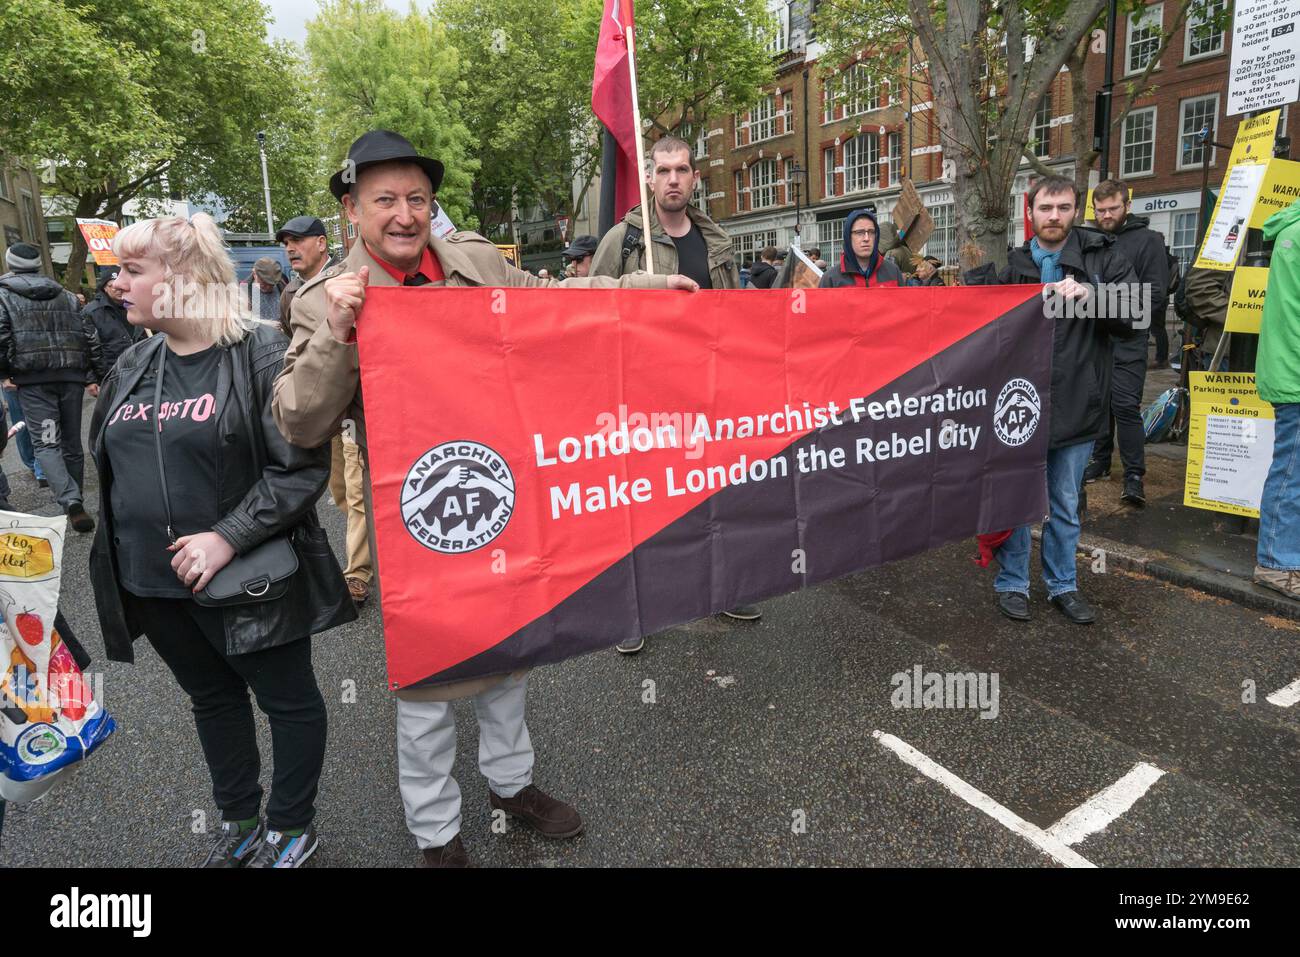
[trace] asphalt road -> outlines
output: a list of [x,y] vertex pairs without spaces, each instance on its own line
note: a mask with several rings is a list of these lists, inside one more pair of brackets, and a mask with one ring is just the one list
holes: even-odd
[[[493,834],[471,708],[456,705],[461,734],[457,767],[465,798],[463,836],[474,863],[486,866],[763,865],[1058,866],[1040,847],[883,746],[876,732],[898,738],[1034,829],[1045,829],[1144,762],[1164,772],[1128,809],[1070,849],[1095,866],[1300,866],[1300,707],[1269,704],[1265,696],[1300,678],[1300,629],[1223,601],[1120,571],[1095,574],[1081,561],[1082,587],[1101,611],[1101,623],[1086,629],[1066,624],[1035,584],[1033,623],[1015,624],[999,617],[992,604],[992,573],[972,565],[973,543],[960,544],[766,603],[761,623],[703,620],[650,639],[639,656],[602,652],[533,672],[529,690],[529,727],[537,751],[536,784],[578,805],[588,826],[580,839],[552,843],[518,827]],[[202,858],[216,815],[189,708],[170,673],[142,641],[134,667],[95,660],[118,732],[81,771],[39,803],[8,809],[0,866],[187,866]],[[419,857],[404,824],[397,788],[393,700],[385,689],[379,609],[370,605],[356,624],[315,639],[315,666],[329,709],[329,745],[318,805],[322,844],[311,866],[415,866]],[[895,708],[893,676],[919,667],[925,672],[998,674],[997,716],[985,720],[977,709]],[[101,648],[85,570],[90,538],[69,533],[61,606],[91,651]],[[17,508],[51,515],[48,493],[36,488],[10,448],[3,457]],[[342,516],[326,499],[319,508],[337,548],[342,546]],[[261,715],[265,782],[269,783],[270,739]],[[1254,682],[1255,703],[1243,703],[1243,682]]]

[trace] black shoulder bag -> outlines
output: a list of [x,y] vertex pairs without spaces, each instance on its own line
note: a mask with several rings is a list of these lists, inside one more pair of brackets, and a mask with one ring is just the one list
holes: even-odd
[[[237,555],[213,577],[202,591],[192,594],[199,604],[210,607],[233,606],[277,599],[285,595],[290,580],[298,568],[298,559],[287,534],[279,534],[270,538],[242,555]],[[161,438],[162,425],[161,414],[163,380],[167,347],[164,342],[159,349],[154,409],[156,421],[155,440],[163,501],[167,517],[167,538],[173,545],[176,540],[169,497]],[[250,436],[259,476],[265,467],[261,440],[255,433]],[[237,382],[232,375],[232,392],[243,409],[243,400]]]

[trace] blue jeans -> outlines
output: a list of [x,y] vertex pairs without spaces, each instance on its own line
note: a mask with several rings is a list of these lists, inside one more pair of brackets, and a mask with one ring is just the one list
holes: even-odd
[[[28,430],[24,429],[18,433],[15,439],[21,460],[28,470],[34,472],[37,479],[43,478],[43,472],[35,457],[33,444]],[[16,390],[3,390],[11,427],[21,421],[25,421],[24,413]]]
[[[1048,521],[1044,523],[1041,547],[1044,580],[1050,598],[1077,589],[1076,554],[1080,531],[1078,505],[1083,473],[1092,454],[1093,443],[1089,441],[1049,451],[1046,460],[1046,475],[1049,510]],[[1029,594],[1029,566],[1031,550],[1030,525],[1015,528],[1010,538],[994,553],[1000,569],[995,581],[995,591]]]
[[1272,463],[1262,492],[1257,558],[1258,565],[1277,570],[1300,570],[1300,403],[1275,404],[1275,432]]

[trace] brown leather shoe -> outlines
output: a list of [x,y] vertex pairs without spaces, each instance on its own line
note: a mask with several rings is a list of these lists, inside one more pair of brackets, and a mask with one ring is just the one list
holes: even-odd
[[370,596],[370,591],[367,583],[358,578],[352,577],[348,577],[346,581],[349,593],[355,604],[359,606],[364,604]]
[[429,868],[467,868],[471,867],[467,852],[458,833],[446,844],[440,847],[432,847],[423,849],[421,866]]
[[523,821],[546,838],[570,838],[582,833],[583,823],[575,808],[546,794],[534,785],[529,785],[512,798],[502,798],[489,789],[491,808],[504,810],[507,814]]

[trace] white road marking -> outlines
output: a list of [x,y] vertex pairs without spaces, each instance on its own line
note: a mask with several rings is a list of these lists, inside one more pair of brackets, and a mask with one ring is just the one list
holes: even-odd
[[1267,696],[1266,700],[1270,703],[1280,707],[1290,707],[1300,702],[1300,678],[1283,688]]
[[1057,837],[1026,821],[895,736],[876,730],[872,736],[884,747],[892,751],[903,761],[937,782],[968,803],[992,817],[1010,830],[1028,841],[1062,865],[1077,868],[1095,868],[1096,865],[1085,859]]
[[1046,833],[1057,838],[1067,845],[1076,845],[1090,835],[1101,832],[1136,803],[1165,772],[1151,764],[1143,762],[1136,765],[1123,777],[1091,797],[1047,829]]

